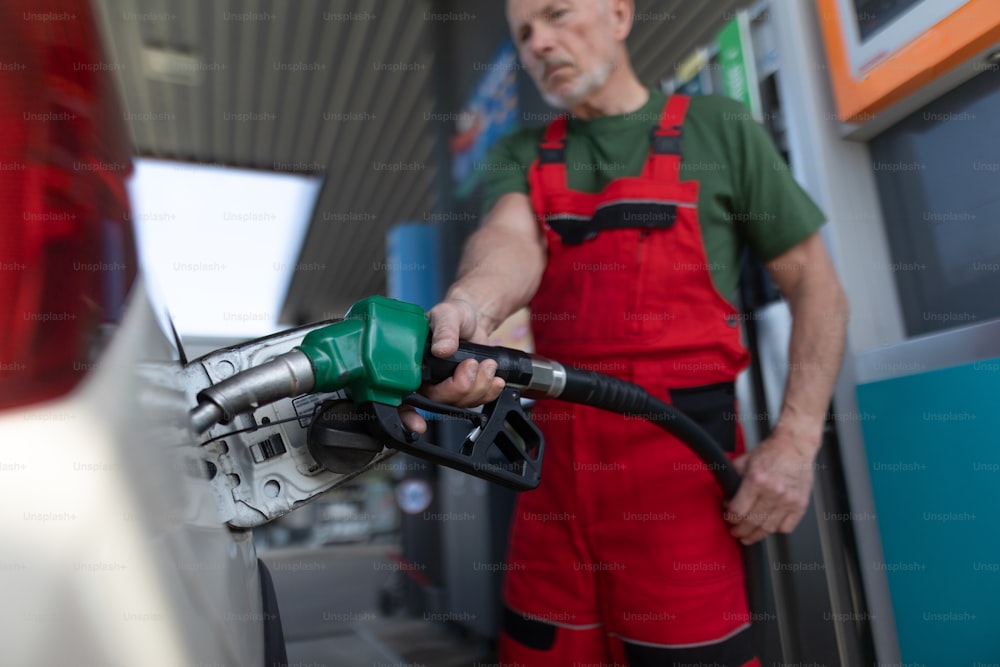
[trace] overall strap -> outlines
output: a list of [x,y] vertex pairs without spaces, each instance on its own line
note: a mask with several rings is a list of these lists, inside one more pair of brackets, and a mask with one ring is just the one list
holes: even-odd
[[652,128],[651,137],[650,153],[642,175],[657,181],[671,181],[676,182],[680,180],[680,167],[682,156],[682,125],[691,99],[687,96],[674,94],[668,100],[660,117],[660,123]]

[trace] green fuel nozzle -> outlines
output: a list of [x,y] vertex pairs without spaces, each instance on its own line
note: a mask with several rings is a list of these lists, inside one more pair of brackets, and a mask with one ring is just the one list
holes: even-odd
[[357,403],[373,401],[397,407],[404,396],[417,390],[421,383],[421,361],[428,332],[428,316],[416,305],[376,296],[357,302],[348,312],[343,320],[311,331],[296,348],[207,388],[197,395],[199,405],[192,413],[192,427],[199,434],[217,423],[228,423],[236,414],[285,398],[313,392],[335,392],[345,388]]
[[[439,359],[430,354],[428,316],[419,306],[374,295],[354,304],[341,321],[310,331],[294,349],[201,391],[191,415],[192,428],[200,434],[218,423],[228,423],[235,415],[271,402],[308,393],[330,393],[344,390],[375,437],[394,448],[516,488],[534,488],[539,480],[543,439],[536,426],[524,415],[519,399],[534,377],[532,357],[520,351],[465,344],[450,359]],[[499,376],[511,382],[496,400],[476,411],[435,403],[416,393],[422,384],[439,382],[451,376],[460,362],[469,358],[497,360]],[[398,408],[404,402],[440,416],[470,422],[470,434],[457,452],[429,443],[403,425]],[[343,416],[331,409],[332,423],[324,423],[325,416],[319,413],[309,428],[317,430],[327,428],[334,435],[320,434],[314,439],[335,449],[352,439],[343,435]],[[335,460],[317,449],[317,459]],[[555,377],[542,371],[537,377]],[[551,367],[542,360],[539,368]]]
[[[532,368],[530,356],[520,351],[466,344],[450,359],[440,359],[430,354],[428,315],[417,305],[372,296],[353,305],[342,322],[310,332],[296,349],[310,360],[315,376],[315,392],[345,389],[359,410],[369,417],[373,432],[390,439],[390,446],[443,465],[468,471],[490,480],[518,488],[534,488],[539,482],[543,439],[536,426],[525,415],[520,404],[521,388],[518,382],[531,382]],[[437,383],[451,376],[460,362],[470,357],[481,360],[492,358],[498,362],[498,375],[512,384],[479,412],[435,403],[415,393],[423,383]],[[404,402],[440,416],[465,420],[472,427],[460,450],[450,450],[431,443],[404,426],[397,407]],[[327,458],[323,452],[317,451],[318,458]],[[334,416],[334,431],[339,426]],[[320,421],[314,428],[324,428]]]
[[304,353],[311,363],[315,375],[314,391],[329,392],[346,389],[356,403],[376,402],[392,406],[399,406],[403,397],[417,390],[422,383],[422,361],[428,335],[428,318],[423,309],[416,305],[377,296],[366,298],[352,306],[342,321],[310,332],[296,349]]

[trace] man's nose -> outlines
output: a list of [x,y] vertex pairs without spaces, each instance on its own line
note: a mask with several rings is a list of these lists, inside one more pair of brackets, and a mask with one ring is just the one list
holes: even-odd
[[555,35],[553,29],[541,22],[534,26],[525,46],[534,57],[541,57],[549,53],[554,49],[555,39]]

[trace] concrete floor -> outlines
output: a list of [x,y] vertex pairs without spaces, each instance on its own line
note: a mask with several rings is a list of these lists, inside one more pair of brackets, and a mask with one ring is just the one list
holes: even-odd
[[261,551],[260,556],[268,565],[276,588],[290,666],[332,667],[487,667],[494,659],[483,642],[465,639],[453,628],[441,623],[403,616],[385,616],[379,610],[379,593],[391,575],[389,552],[396,547],[391,544],[368,544],[309,548],[290,548]]

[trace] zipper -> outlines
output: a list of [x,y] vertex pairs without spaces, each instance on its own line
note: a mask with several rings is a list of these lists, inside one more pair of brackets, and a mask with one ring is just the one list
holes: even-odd
[[636,259],[637,265],[641,265],[642,261],[643,248],[644,244],[644,240],[651,234],[651,230],[647,229],[642,229],[639,233],[637,244]]
[[[643,281],[642,277],[645,240],[652,232],[648,229],[640,229],[636,245],[636,264],[634,285],[631,290],[633,297],[631,301],[630,308],[633,313],[637,313],[643,297]],[[628,328],[633,334],[637,334],[642,331],[643,327],[641,320],[638,317],[630,322]]]

